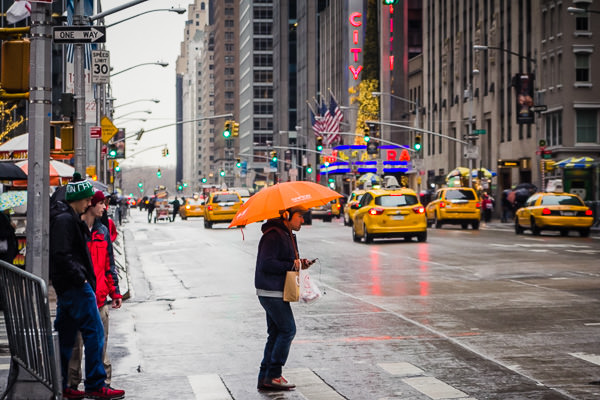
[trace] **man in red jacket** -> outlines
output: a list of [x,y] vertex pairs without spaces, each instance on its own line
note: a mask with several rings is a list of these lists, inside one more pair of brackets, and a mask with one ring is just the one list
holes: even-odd
[[[112,300],[112,308],[119,309],[122,303],[122,296],[119,291],[116,269],[114,262],[112,243],[108,229],[102,223],[100,218],[106,207],[104,200],[105,197],[101,191],[96,191],[91,200],[91,204],[81,216],[82,220],[90,230],[91,240],[87,242],[96,278],[96,300],[104,328],[104,339],[103,362],[107,377],[105,381],[106,385],[110,385],[111,379],[112,367],[107,352],[107,343],[109,327],[109,314],[107,300],[108,295]],[[82,343],[80,334],[78,335],[69,364],[68,388],[77,389],[81,378]]]

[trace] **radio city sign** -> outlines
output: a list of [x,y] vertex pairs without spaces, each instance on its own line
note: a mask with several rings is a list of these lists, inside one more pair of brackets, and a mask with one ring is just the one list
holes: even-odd
[[355,80],[359,80],[359,76],[363,68],[362,64],[362,59],[363,33],[363,12],[352,12],[349,17],[350,30],[351,36],[350,56],[349,69],[354,79]]

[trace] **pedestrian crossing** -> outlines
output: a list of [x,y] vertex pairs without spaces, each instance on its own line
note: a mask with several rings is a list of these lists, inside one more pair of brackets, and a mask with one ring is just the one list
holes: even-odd
[[7,334],[6,329],[4,322],[4,314],[0,311],[0,321],[3,321],[0,324],[0,371],[7,371],[10,366],[10,358],[8,346],[9,346]]

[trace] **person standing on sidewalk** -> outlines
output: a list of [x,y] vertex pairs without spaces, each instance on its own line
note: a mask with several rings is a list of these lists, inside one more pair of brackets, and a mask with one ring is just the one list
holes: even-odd
[[[73,180],[66,185],[65,201],[58,200],[50,205],[50,226],[49,251],[50,277],[57,296],[57,306],[54,327],[58,331],[61,363],[61,371],[63,379],[63,398],[120,399],[124,397],[124,391],[110,388],[105,384],[106,374],[102,361],[104,338],[104,330],[96,302],[95,290],[96,279],[87,243],[89,230],[80,217],[91,204],[91,199],[94,194],[91,182],[82,179],[77,171],[73,176]],[[81,332],[85,350],[86,369],[85,392],[70,390],[67,385],[68,373],[68,364],[71,357],[77,331]]]
[[[107,296],[112,297],[112,308],[117,309],[121,307],[122,299],[119,289],[111,238],[108,228],[103,224],[101,219],[106,207],[104,194],[97,190],[91,200],[91,205],[81,217],[90,231],[91,239],[87,244],[90,252],[96,278],[96,301],[104,328],[103,364],[107,375],[105,382],[109,386],[111,382],[112,367],[107,352],[107,344],[109,328],[109,314]],[[69,365],[68,387],[77,391],[81,380],[81,364],[83,344],[78,332]]]
[[301,207],[296,207],[283,212],[281,217],[268,220],[261,228],[263,234],[259,243],[255,274],[255,286],[259,301],[266,313],[267,329],[268,336],[259,372],[257,388],[261,390],[294,390],[295,385],[287,381],[282,375],[282,369],[287,360],[291,344],[296,332],[296,326],[290,303],[283,300],[283,289],[287,271],[306,269],[310,264],[308,260],[298,258],[296,239],[292,231],[299,231],[303,220],[303,214],[309,210]]

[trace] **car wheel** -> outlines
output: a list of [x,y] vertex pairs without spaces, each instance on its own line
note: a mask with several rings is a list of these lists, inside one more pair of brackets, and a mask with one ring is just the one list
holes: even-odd
[[579,233],[581,237],[589,237],[590,233],[590,228],[580,229]]
[[205,220],[204,223],[204,228],[209,229],[213,228],[212,227],[212,223],[208,221]]
[[537,236],[540,235],[541,231],[539,227],[536,225],[535,218],[532,217],[531,220],[531,228],[532,234]]
[[568,236],[569,232],[569,231],[565,229],[561,229],[560,232],[560,236],[564,237]]
[[182,220],[187,220],[187,217],[182,217]]
[[417,236],[418,243],[419,242],[425,242],[427,239],[427,231],[420,233]]
[[461,224],[461,228],[463,229],[467,229],[468,228],[468,224],[464,223],[465,224]]
[[366,226],[367,225],[363,225],[363,234],[364,242],[366,243],[370,243],[373,241],[373,237],[369,234],[368,233]]
[[438,220],[437,212],[436,214],[435,212],[434,217],[433,224],[435,225],[436,229],[440,229],[442,226],[442,224],[440,220]]
[[330,222],[332,221],[332,217],[324,217],[323,220],[323,222]]
[[471,225],[473,230],[478,230],[480,226],[480,222],[478,221],[473,221]]
[[352,226],[352,237],[354,242],[359,242],[361,241],[361,237],[356,233],[355,228],[356,227]]
[[519,225],[518,220],[519,219],[515,218],[515,234],[517,234],[518,235],[523,233],[524,231],[524,229]]

